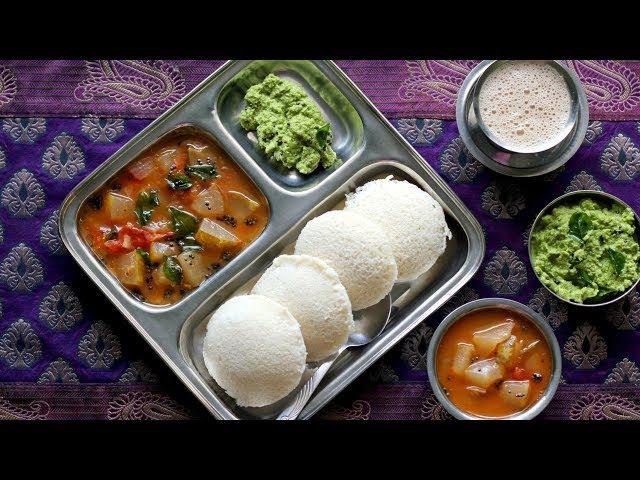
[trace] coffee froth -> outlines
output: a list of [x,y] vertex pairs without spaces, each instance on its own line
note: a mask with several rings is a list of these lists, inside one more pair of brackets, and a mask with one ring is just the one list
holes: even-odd
[[497,140],[505,146],[518,149],[535,150],[539,145],[542,149],[561,134],[567,125],[571,111],[571,94],[564,78],[552,65],[531,61],[511,61],[501,65],[488,75],[481,87],[478,98],[478,104],[483,122]]

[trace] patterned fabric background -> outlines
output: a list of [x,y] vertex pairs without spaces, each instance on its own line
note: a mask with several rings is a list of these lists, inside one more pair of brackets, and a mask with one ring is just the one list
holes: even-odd
[[[0,61],[0,381],[0,418],[47,419],[180,419],[208,415],[91,283],[61,245],[56,226],[59,205],[69,190],[146,125],[220,65],[221,61]],[[482,223],[487,239],[487,254],[477,276],[436,314],[428,318],[318,415],[323,418],[370,419],[444,419],[449,417],[431,394],[426,374],[425,353],[434,328],[448,311],[467,301],[488,295],[515,298],[544,314],[556,333],[564,355],[562,386],[541,418],[640,419],[640,294],[636,292],[609,308],[584,310],[571,308],[549,296],[534,276],[527,259],[526,238],[533,218],[546,203],[563,192],[581,189],[601,189],[620,196],[637,210],[640,206],[637,187],[640,176],[640,62],[571,61],[587,90],[592,120],[582,147],[564,168],[537,179],[519,180],[494,174],[473,158],[462,144],[452,117],[457,89],[475,61],[344,61],[338,62],[428,162],[446,180]]]

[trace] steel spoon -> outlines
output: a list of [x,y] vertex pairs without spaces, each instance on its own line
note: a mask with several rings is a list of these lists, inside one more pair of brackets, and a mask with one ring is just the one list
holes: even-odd
[[295,420],[306,405],[325,375],[340,355],[348,348],[366,345],[380,335],[385,328],[391,317],[393,303],[409,289],[409,285],[396,285],[390,294],[376,304],[368,308],[354,312],[355,329],[349,336],[347,341],[336,353],[324,360],[315,363],[319,365],[311,377],[294,398],[290,405],[284,409],[276,419],[281,420]]

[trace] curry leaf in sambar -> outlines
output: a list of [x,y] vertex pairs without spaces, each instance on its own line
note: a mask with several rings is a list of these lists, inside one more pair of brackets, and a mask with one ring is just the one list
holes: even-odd
[[193,215],[183,210],[173,207],[169,207],[169,211],[172,217],[175,235],[178,237],[185,237],[194,233],[197,228],[197,218]]
[[217,170],[215,165],[209,164],[197,164],[195,165],[190,165],[185,167],[185,171],[190,175],[198,178],[201,180],[209,180],[215,178],[217,175]]
[[136,250],[137,254],[141,257],[146,265],[151,265],[152,263],[150,259],[150,257],[149,252],[141,248],[137,248]]
[[149,222],[154,208],[160,204],[158,193],[154,189],[149,191],[143,191],[139,193],[136,205],[135,212],[139,224],[143,226],[147,225]]
[[166,179],[167,182],[170,188],[174,190],[187,190],[193,186],[193,182],[187,175],[180,173],[171,173]]
[[172,283],[177,284],[181,283],[183,275],[182,267],[180,265],[176,257],[170,256],[165,258],[163,264],[163,273]]
[[193,235],[188,235],[183,238],[179,239],[178,242],[183,251],[202,251],[203,247],[196,241]]

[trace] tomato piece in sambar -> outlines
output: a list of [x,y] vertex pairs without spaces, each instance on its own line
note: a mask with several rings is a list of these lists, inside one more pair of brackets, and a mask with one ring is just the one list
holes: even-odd
[[190,290],[197,287],[207,278],[214,275],[261,234],[267,224],[269,213],[267,200],[248,177],[217,144],[205,137],[183,134],[170,137],[151,147],[117,174],[81,207],[79,218],[80,234],[96,255],[123,286],[145,302],[159,305],[176,303]]

